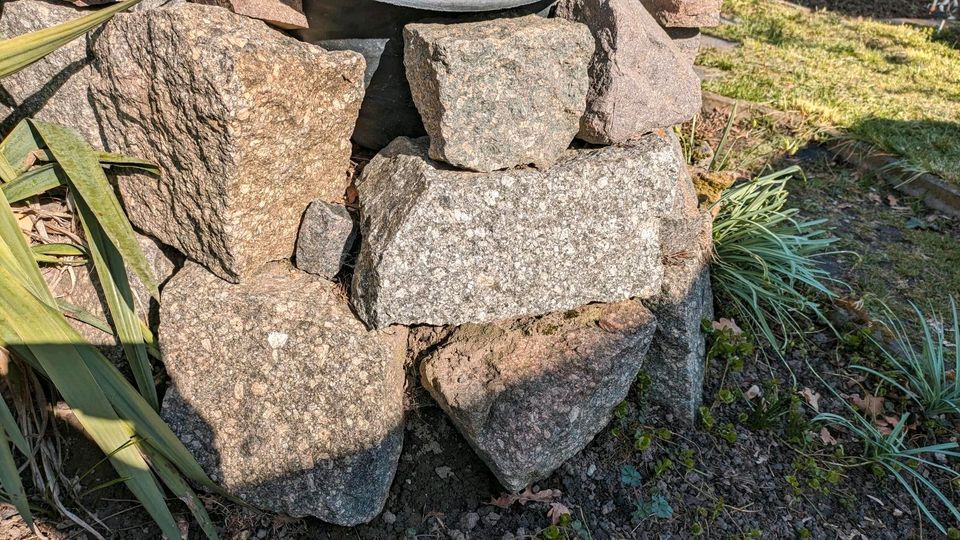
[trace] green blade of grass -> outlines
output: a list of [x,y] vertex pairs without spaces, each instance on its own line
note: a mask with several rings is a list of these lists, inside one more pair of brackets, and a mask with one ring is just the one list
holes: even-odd
[[161,175],[160,167],[151,161],[116,153],[100,152],[96,156],[102,167],[103,166],[129,168],[156,175]]
[[65,184],[67,180],[65,173],[58,165],[52,163],[37,167],[18,176],[14,180],[3,185],[2,190],[10,203],[15,203],[46,192]]
[[[10,182],[29,167],[29,156],[42,147],[42,141],[27,119],[17,124],[0,144],[0,153],[5,157],[7,170],[13,175],[4,178],[4,182]],[[5,170],[5,167],[0,166],[0,170]]]
[[135,238],[135,234],[100,165],[95,151],[75,133],[56,125],[42,122],[31,121],[67,175],[69,184],[77,199],[85,203],[107,237],[112,243],[122,258],[131,268],[153,297],[159,301],[159,291],[148,262]]
[[21,35],[10,39],[0,40],[0,78],[6,77],[19,71],[42,58],[51,52],[77,38],[110,19],[113,15],[130,7],[142,0],[127,0],[79,18],[45,29]]
[[219,539],[217,531],[204,506],[191,487],[183,479],[175,467],[149,444],[144,444],[140,447],[145,453],[157,474],[168,488],[172,492],[186,505],[208,538],[214,540]]
[[31,456],[31,451],[28,443],[22,434],[9,408],[4,400],[0,397],[0,426],[6,433],[6,435],[23,454],[27,456]]
[[0,484],[14,506],[32,531],[34,528],[32,515],[23,485],[11,449],[6,430],[0,427]]
[[88,251],[93,262],[110,315],[116,329],[117,335],[141,393],[147,401],[155,410],[159,410],[159,402],[153,377],[152,370],[141,330],[141,324],[134,307],[133,296],[122,259],[114,246],[106,236],[84,200],[76,199],[77,212],[88,242]]

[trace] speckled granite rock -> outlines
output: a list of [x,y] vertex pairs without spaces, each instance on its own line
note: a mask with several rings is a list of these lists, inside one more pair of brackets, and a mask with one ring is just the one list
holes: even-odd
[[585,23],[589,26],[597,41],[596,51],[590,66],[591,87],[588,94],[586,112],[581,120],[579,138],[594,143],[607,144],[624,142],[650,131],[684,122],[699,112],[701,105],[700,81],[686,57],[679,51],[670,38],[637,0],[560,0],[555,16]]
[[359,227],[345,207],[321,201],[315,201],[305,211],[299,232],[296,249],[296,267],[303,271],[331,279],[339,272],[357,238]]
[[699,52],[700,44],[700,32],[698,28],[664,28],[666,32],[671,39],[673,43],[684,58],[688,60],[690,64],[694,63]]
[[688,176],[684,173],[678,180],[676,205],[670,217],[662,222],[661,248],[664,258],[664,275],[660,294],[644,303],[657,315],[658,325],[644,368],[651,380],[648,397],[662,406],[680,420],[693,423],[701,403],[704,373],[705,339],[701,329],[701,320],[713,320],[713,299],[710,285],[709,262],[712,249],[712,214],[698,211],[696,192]]
[[[0,134],[6,134],[16,123],[25,118],[33,118],[66,126],[74,129],[95,147],[100,147],[100,135],[97,121],[88,93],[91,74],[88,51],[88,37],[83,37],[73,41],[23,70],[0,80]],[[0,38],[9,38],[56,25],[81,16],[86,13],[68,5],[35,0],[18,0],[3,3],[0,19]]]
[[662,270],[658,218],[673,206],[675,179],[684,166],[673,135],[650,135],[629,146],[569,151],[547,172],[531,168],[485,173],[452,170],[427,158],[426,139],[397,139],[367,164],[357,183],[361,204],[361,235],[363,241],[354,276],[352,299],[360,316],[374,328],[396,323],[441,325],[491,321],[574,308],[590,302],[607,302],[652,295],[659,291]]
[[308,26],[306,17],[303,12],[302,0],[190,0],[196,3],[201,4],[220,6],[226,8],[239,15],[261,20],[273,26],[285,29],[304,29]]
[[612,409],[624,399],[641,366],[656,325],[655,317],[637,301],[632,300],[616,304],[596,304],[565,313],[555,313],[539,318],[500,322],[487,325],[461,325],[428,353],[420,366],[422,382],[504,486],[511,490],[518,490],[545,477],[588,444],[610,419]]
[[99,75],[92,88],[108,148],[157,161],[164,174],[159,178],[135,174],[118,182],[131,222],[158,239],[174,247],[223,278],[235,282],[268,261],[291,258],[302,213],[311,200],[340,201],[348,182],[347,170],[351,147],[349,140],[363,92],[364,59],[354,52],[331,52],[294,40],[258,22],[209,5],[184,4],[165,9],[119,15],[107,25],[94,45],[95,67]]
[[579,120],[584,110],[589,82],[587,67],[594,50],[593,40],[586,26],[559,19],[530,16],[453,24],[409,24],[404,29],[406,75],[416,104],[430,139],[429,157],[471,170],[488,171],[530,164],[546,169],[561,156],[577,133]]
[[722,0],[640,0],[649,13],[664,27],[714,27],[720,24],[720,15]]
[[336,524],[351,525],[368,521],[380,513],[393,478],[401,447],[406,330],[370,332],[354,317],[332,283],[279,263],[270,264],[240,285],[231,285],[190,262],[166,285],[161,316],[160,343],[172,384],[164,399],[162,415],[212,478],[230,492],[259,507],[293,516],[311,515]]

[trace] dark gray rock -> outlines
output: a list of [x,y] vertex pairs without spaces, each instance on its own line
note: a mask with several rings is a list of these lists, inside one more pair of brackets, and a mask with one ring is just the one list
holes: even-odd
[[579,137],[589,142],[602,144],[621,143],[656,129],[682,123],[698,113],[701,106],[700,81],[687,57],[680,52],[667,34],[637,0],[562,0],[557,5],[556,16],[588,24],[596,40],[596,50],[590,68],[591,85],[587,100],[587,109],[581,121]]
[[673,135],[650,135],[626,146],[570,151],[546,172],[531,168],[482,173],[452,170],[427,158],[427,140],[398,139],[369,162],[356,184],[360,195],[362,245],[355,271],[352,298],[360,316],[374,328],[397,323],[442,325],[489,321],[574,308],[590,302],[609,302],[659,293],[662,270],[658,219],[673,207],[676,177],[685,168]]
[[610,419],[612,409],[624,399],[641,366],[656,325],[655,317],[637,301],[632,300],[616,304],[595,304],[572,311],[552,314],[539,318],[504,321],[486,325],[465,324],[456,329],[430,351],[420,365],[422,382],[475,450],[507,489],[518,490],[545,477],[588,444]]
[[676,206],[670,217],[662,221],[661,249],[664,257],[664,272],[661,293],[644,303],[657,315],[658,325],[644,368],[651,380],[648,397],[682,421],[693,422],[702,400],[705,354],[705,339],[701,327],[701,320],[713,320],[713,299],[710,285],[709,262],[712,250],[712,214],[698,211],[696,193],[689,177],[685,174],[678,179]]
[[216,7],[191,4],[116,16],[103,30],[93,46],[97,76],[91,89],[108,149],[155,160],[161,167],[162,176],[130,175],[118,183],[131,223],[234,283],[267,262],[292,257],[303,209],[313,200],[341,201],[349,180],[350,137],[363,94],[363,58],[354,52],[330,52],[291,38],[259,22]]
[[300,270],[327,278],[332,279],[346,262],[351,249],[357,238],[359,227],[345,207],[321,201],[314,201],[305,211],[298,235],[296,254],[296,265]]
[[587,69],[594,47],[592,36],[586,26],[559,19],[529,16],[452,24],[410,24],[404,29],[406,73],[414,99],[430,138],[429,156],[460,167],[478,171],[488,171],[529,164],[544,168],[551,166],[567,148],[579,129],[579,121],[584,111],[589,80]]
[[341,525],[353,525],[373,519],[382,510],[401,450],[406,330],[369,332],[352,314],[334,284],[276,262],[237,286],[228,283],[190,262],[165,286],[159,340],[172,385],[164,398],[162,416],[211,477],[231,493],[256,506],[294,516],[312,516]]
[[[97,119],[88,94],[91,77],[90,58],[88,51],[88,35],[71,42],[17,73],[0,80],[0,134],[4,135],[22,119],[32,118],[62,125],[76,130],[87,142],[96,147],[102,146]],[[82,16],[85,12],[69,5],[36,0],[19,0],[4,3],[0,16],[0,39],[9,38],[54,26]]]

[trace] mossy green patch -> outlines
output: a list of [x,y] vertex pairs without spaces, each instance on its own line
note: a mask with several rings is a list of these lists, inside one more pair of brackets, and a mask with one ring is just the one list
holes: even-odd
[[724,13],[735,22],[709,30],[710,34],[742,44],[734,50],[704,50],[698,63],[725,71],[724,77],[704,82],[704,89],[732,97],[767,104],[782,110],[797,110],[819,124],[837,127],[902,157],[911,167],[930,171],[960,185],[960,51],[941,41],[932,40],[934,29],[892,25],[866,19],[845,17],[827,12],[811,12],[793,5],[767,0],[724,0]]

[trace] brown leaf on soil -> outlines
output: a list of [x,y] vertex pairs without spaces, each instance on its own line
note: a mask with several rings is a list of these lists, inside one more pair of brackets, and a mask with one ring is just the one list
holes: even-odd
[[873,420],[874,420],[882,413],[883,409],[884,398],[882,397],[874,396],[867,393],[863,399],[858,395],[853,395],[851,398],[853,404]]
[[819,435],[821,440],[825,444],[830,445],[834,445],[838,444],[836,439],[832,435],[826,426],[821,428]]
[[564,505],[558,502],[552,502],[546,516],[551,520],[551,524],[556,524],[559,522],[563,515],[570,515],[571,513],[569,509]]
[[506,493],[497,498],[490,501],[489,504],[503,508],[507,508],[516,502],[525,505],[530,502],[536,502],[551,503],[562,495],[562,491],[555,489],[544,489],[534,493],[529,486],[523,492],[514,494]]
[[742,329],[739,327],[734,319],[721,318],[719,321],[714,321],[712,324],[712,328],[719,331],[726,330],[730,330],[732,334],[736,336],[742,334]]
[[819,405],[819,399],[821,398],[821,394],[813,391],[809,388],[805,386],[799,393],[804,399],[816,412],[820,412]]

